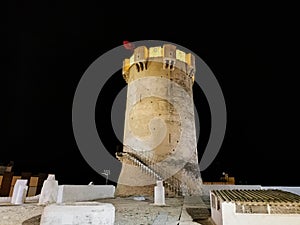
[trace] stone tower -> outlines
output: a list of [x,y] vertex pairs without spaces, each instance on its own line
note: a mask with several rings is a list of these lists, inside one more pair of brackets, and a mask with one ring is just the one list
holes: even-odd
[[123,63],[123,76],[128,84],[125,120],[124,130],[123,151],[116,154],[118,159],[122,162],[122,169],[119,178],[116,193],[119,196],[142,195],[152,195],[155,184],[157,180],[163,180],[167,195],[171,196],[186,195],[200,195],[202,184],[198,162],[193,97],[192,88],[194,80],[195,70],[195,59],[193,55],[182,51],[178,49],[174,45],[166,44],[167,45],[148,48],[144,46],[137,47],[130,59],[125,59]]

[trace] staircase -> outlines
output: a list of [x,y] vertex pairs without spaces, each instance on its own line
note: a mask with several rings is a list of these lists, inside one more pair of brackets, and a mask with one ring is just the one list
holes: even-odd
[[154,179],[159,180],[163,180],[164,184],[167,189],[175,194],[175,196],[182,196],[181,186],[181,182],[176,178],[171,175],[170,175],[164,170],[163,170],[156,165],[151,159],[146,157],[142,159],[141,157],[129,152],[117,152],[116,156],[118,157],[121,162],[123,157],[129,160],[136,166],[141,169],[141,171],[148,175],[152,176]]

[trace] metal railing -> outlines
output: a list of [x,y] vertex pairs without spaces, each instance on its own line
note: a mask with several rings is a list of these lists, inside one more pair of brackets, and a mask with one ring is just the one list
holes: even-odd
[[120,156],[125,156],[137,166],[144,172],[149,175],[158,180],[162,180],[167,188],[178,196],[182,196],[183,192],[182,192],[185,186],[180,180],[175,177],[165,168],[161,168],[156,162],[157,162],[156,158],[153,157],[153,154],[142,152],[138,152],[132,149],[127,146],[124,147],[130,151],[124,152],[118,152],[117,155]]

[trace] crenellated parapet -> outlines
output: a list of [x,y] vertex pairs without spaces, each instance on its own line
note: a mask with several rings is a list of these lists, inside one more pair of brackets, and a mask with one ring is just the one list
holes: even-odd
[[130,71],[134,69],[136,73],[144,73],[148,71],[151,72],[151,65],[155,65],[157,71],[157,64],[159,63],[163,72],[164,77],[172,79],[172,71],[177,70],[181,71],[180,75],[182,80],[190,79],[193,83],[196,70],[195,65],[195,57],[191,53],[187,53],[176,48],[176,45],[166,44],[161,47],[161,46],[152,47],[148,48],[144,46],[141,46],[134,49],[134,52],[131,57],[124,60],[123,63],[123,76],[126,82],[130,82]]

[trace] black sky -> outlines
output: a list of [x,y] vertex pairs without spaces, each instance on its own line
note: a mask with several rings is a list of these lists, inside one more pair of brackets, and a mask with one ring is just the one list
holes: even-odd
[[[84,3],[61,4],[55,3],[11,3],[7,5],[7,18],[1,31],[5,51],[2,52],[5,64],[2,70],[3,81],[2,85],[5,92],[5,115],[3,119],[4,129],[3,143],[1,150],[0,162],[15,161],[15,171],[23,171],[55,173],[60,183],[72,183],[76,184],[87,183],[92,180],[96,183],[100,183],[104,180],[84,161],[76,145],[72,129],[72,104],[74,92],[81,77],[90,64],[108,50],[122,44],[123,40],[135,41],[148,39],[169,41],[184,46],[199,55],[213,71],[223,91],[227,107],[228,119],[226,135],[221,150],[212,165],[202,173],[203,180],[218,180],[224,170],[235,177],[238,183],[300,186],[298,147],[299,122],[297,108],[299,103],[296,79],[300,70],[295,70],[299,56],[295,57],[297,38],[292,18],[286,22],[273,15],[254,21],[246,16],[245,22],[239,17],[227,22],[221,19],[213,23],[210,18],[200,19],[189,19],[193,22],[180,24],[180,20],[176,20],[172,23],[152,20],[146,20],[140,24],[134,22],[133,18],[112,16],[107,17],[99,12],[100,6]],[[113,154],[119,144],[110,130],[110,108],[114,97],[125,84],[120,73],[116,73],[109,81],[98,100],[96,120],[101,137]],[[194,99],[200,113],[201,133],[198,149],[200,156],[205,146],[209,132],[209,112],[206,100],[200,88],[194,86]],[[104,115],[107,119],[101,119]]]

